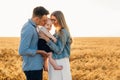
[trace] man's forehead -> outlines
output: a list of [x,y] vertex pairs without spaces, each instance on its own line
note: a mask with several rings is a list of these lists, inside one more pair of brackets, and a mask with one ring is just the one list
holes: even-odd
[[41,19],[47,19],[47,15],[43,15]]

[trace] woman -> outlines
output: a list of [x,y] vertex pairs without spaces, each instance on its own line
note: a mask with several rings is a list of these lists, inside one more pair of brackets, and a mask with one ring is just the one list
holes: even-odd
[[54,69],[50,63],[49,66],[49,70],[48,72],[49,80],[72,80],[70,69],[69,56],[70,58],[70,45],[72,41],[69,30],[64,17],[63,13],[60,11],[56,11],[52,13],[50,17],[54,25],[56,30],[55,29],[55,34],[53,35],[57,38],[57,42],[56,43],[52,42],[53,41],[48,38],[44,36],[42,37],[47,41],[47,45],[53,50],[53,58],[57,61],[55,62],[59,65],[62,65],[63,67],[63,69],[61,70],[54,70]]

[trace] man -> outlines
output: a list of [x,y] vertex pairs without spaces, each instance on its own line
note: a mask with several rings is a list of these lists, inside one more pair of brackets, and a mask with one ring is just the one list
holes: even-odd
[[49,11],[44,8],[45,7],[39,6],[35,8],[34,7],[32,18],[27,21],[24,25],[21,31],[21,37],[19,49],[19,53],[22,57],[23,61],[22,67],[25,74],[27,80],[42,80],[43,68],[44,60],[43,62],[43,57],[47,57],[48,56],[47,52],[41,50],[37,50],[38,36],[38,32],[37,34],[36,28],[38,25],[43,26],[45,25],[47,20],[47,16],[49,13]]

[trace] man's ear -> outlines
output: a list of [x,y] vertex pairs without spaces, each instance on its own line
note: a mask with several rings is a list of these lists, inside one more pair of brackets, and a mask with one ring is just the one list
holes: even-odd
[[38,21],[40,18],[38,17],[34,18]]

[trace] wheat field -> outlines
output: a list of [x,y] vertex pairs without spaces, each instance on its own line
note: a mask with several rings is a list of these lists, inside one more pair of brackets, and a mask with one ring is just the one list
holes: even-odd
[[[72,76],[72,80],[120,80],[120,38],[114,37],[111,38],[107,37],[75,37],[77,38],[73,38],[73,42],[71,48],[70,64]],[[20,39],[16,37],[0,37],[0,80],[25,80],[25,76],[23,72],[22,71],[21,64],[22,66],[22,60],[21,56],[19,56],[18,52],[18,48]],[[44,80],[47,80],[47,72],[44,72],[44,76],[43,74]]]

